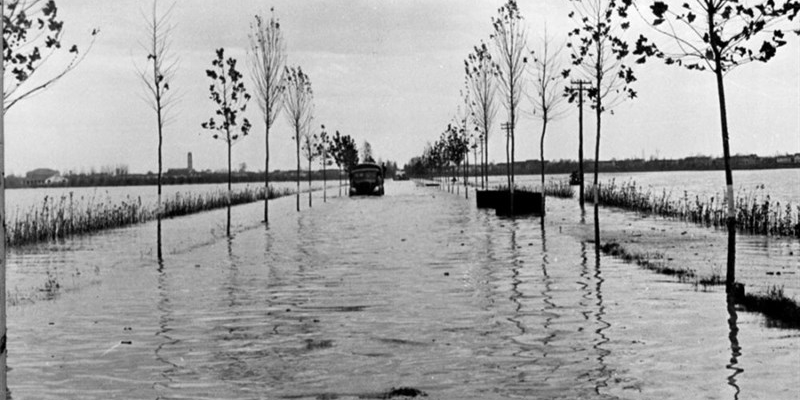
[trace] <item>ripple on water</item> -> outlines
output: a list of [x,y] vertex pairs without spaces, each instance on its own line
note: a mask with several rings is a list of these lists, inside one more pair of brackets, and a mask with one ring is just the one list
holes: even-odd
[[[240,399],[265,398],[382,398],[393,388],[414,388],[441,399],[571,398],[734,398],[791,398],[799,367],[800,337],[764,327],[760,316],[728,309],[723,292],[701,291],[608,257],[595,255],[593,246],[560,231],[556,222],[572,217],[557,199],[547,203],[555,209],[544,225],[537,219],[502,220],[474,208],[472,203],[440,191],[398,183],[388,186],[385,198],[331,198],[326,205],[317,199],[313,209],[295,213],[293,198],[273,201],[270,228],[247,222],[263,211],[260,204],[235,208],[237,233],[230,242],[210,232],[222,214],[210,213],[165,222],[165,242],[172,248],[161,265],[152,257],[152,225],[118,231],[108,245],[97,235],[91,253],[49,259],[58,269],[68,269],[79,263],[101,263],[100,285],[82,286],[55,299],[10,309],[10,385],[15,399],[105,398]],[[35,253],[20,255],[18,263],[47,256]]]

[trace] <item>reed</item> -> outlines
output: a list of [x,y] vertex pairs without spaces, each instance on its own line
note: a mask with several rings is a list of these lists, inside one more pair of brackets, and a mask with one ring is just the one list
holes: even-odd
[[609,242],[601,246],[601,251],[605,254],[619,258],[628,263],[634,263],[643,268],[662,274],[676,277],[682,282],[686,282],[696,278],[696,273],[692,270],[684,268],[674,268],[664,261],[664,256],[660,253],[645,253],[631,252],[616,242]]
[[[17,209],[14,217],[7,224],[6,231],[8,246],[15,246],[56,240],[103,230],[124,227],[153,220],[159,216],[156,208],[143,205],[140,197],[134,198],[128,197],[116,204],[108,197],[104,200],[99,200],[93,196],[89,198],[75,198],[71,193],[56,199],[46,195],[41,204],[32,206],[26,209]],[[209,193],[193,194],[178,194],[163,201],[161,217],[168,218],[196,213],[228,206],[227,191],[219,191]],[[236,205],[264,200],[265,195],[269,200],[295,193],[290,189],[275,190],[271,185],[267,192],[262,188],[248,188],[233,192],[230,199],[230,205]]]
[[[726,211],[727,205],[724,200],[719,200],[719,196],[705,197],[695,196],[691,198],[685,190],[681,198],[673,198],[671,193],[664,190],[660,193],[645,190],[632,181],[618,185],[614,179],[606,185],[601,185],[599,191],[599,203],[603,205],[690,222],[709,227],[726,228]],[[790,203],[783,205],[779,202],[773,202],[769,195],[760,193],[764,186],[748,193],[738,192],[734,201],[736,213],[737,230],[745,233],[800,238],[800,205],[794,206]],[[587,189],[587,201],[594,201],[592,191]]]
[[[548,197],[555,197],[568,199],[574,197],[574,191],[571,185],[567,181],[550,180],[545,185],[545,195]],[[515,190],[520,190],[534,192],[541,189],[540,184],[539,186],[531,185],[515,185]],[[500,184],[493,187],[493,190],[498,190],[503,191],[508,190],[508,184]]]
[[[228,206],[227,191],[220,190],[215,192],[195,194],[191,193],[185,194],[178,193],[173,197],[165,201],[163,205],[162,218],[169,218],[191,214],[214,209],[223,208]],[[232,192],[230,200],[230,205],[232,206],[260,201],[265,199],[265,192],[263,187],[253,188],[248,187],[244,189]],[[293,190],[286,188],[277,190],[270,186],[266,198],[272,199],[289,195],[294,194]]]
[[86,199],[82,197],[76,200],[70,192],[70,196],[63,196],[58,199],[46,196],[40,206],[34,205],[21,211],[17,209],[16,216],[7,223],[7,238],[9,246],[14,246],[57,239],[104,229],[125,226],[146,221],[150,218],[152,213],[143,206],[140,198],[134,199],[128,197],[118,204],[114,204],[108,199],[104,201],[98,201],[93,197]]
[[560,198],[569,199],[574,197],[574,192],[573,188],[567,181],[557,180],[550,180],[545,186],[544,192],[547,197],[556,197]]

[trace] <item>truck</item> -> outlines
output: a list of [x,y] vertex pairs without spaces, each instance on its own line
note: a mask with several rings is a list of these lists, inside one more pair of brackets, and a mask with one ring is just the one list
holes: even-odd
[[384,196],[384,170],[382,166],[374,163],[361,163],[352,168],[349,174],[350,186],[349,196],[354,196],[363,195]]

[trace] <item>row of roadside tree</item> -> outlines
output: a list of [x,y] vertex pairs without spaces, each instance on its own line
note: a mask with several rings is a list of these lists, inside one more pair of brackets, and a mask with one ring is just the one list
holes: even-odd
[[[523,96],[528,95],[532,115],[541,121],[540,150],[542,181],[544,185],[544,141],[548,123],[567,114],[569,103],[577,103],[579,112],[579,159],[581,182],[583,177],[582,108],[585,99],[595,116],[594,176],[592,186],[595,202],[595,243],[600,244],[597,195],[600,149],[603,117],[623,101],[636,99],[637,66],[656,58],[669,65],[712,74],[716,83],[725,175],[728,236],[727,282],[729,290],[735,281],[735,233],[736,219],[725,91],[725,75],[737,67],[754,62],[769,62],[787,42],[791,34],[800,35],[797,18],[800,8],[800,0],[761,0],[757,1],[715,0],[633,2],[629,0],[570,0],[572,8],[568,15],[575,23],[564,31],[567,39],[563,46],[555,44],[545,27],[542,41],[529,46],[527,26],[515,0],[508,0],[491,19],[490,46],[481,41],[465,59],[465,89],[462,94],[466,106],[460,119],[463,127],[457,129],[457,138],[450,138],[451,125],[434,145],[428,145],[416,162],[435,172],[444,165],[459,165],[469,154],[469,147],[478,148],[484,184],[487,180],[488,140],[499,101],[506,111],[506,119],[502,126],[506,137],[507,185],[512,194],[515,187],[515,128],[519,120]],[[632,25],[643,26],[632,41]],[[579,199],[583,207],[583,184]]]

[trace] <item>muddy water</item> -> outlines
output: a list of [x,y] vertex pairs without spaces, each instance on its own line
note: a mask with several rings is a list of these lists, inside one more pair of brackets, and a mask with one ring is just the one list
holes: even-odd
[[[729,308],[721,291],[703,291],[594,253],[594,247],[560,230],[558,221],[575,218],[556,207],[544,227],[538,219],[502,220],[453,195],[403,182],[389,184],[385,198],[335,198],[295,214],[293,198],[273,201],[273,218],[268,230],[258,224],[260,204],[234,208],[235,237],[229,240],[220,235],[225,212],[211,212],[164,222],[163,263],[154,258],[155,225],[149,224],[62,243],[19,250],[11,254],[9,281],[22,285],[20,300],[9,311],[9,385],[14,399],[273,399],[380,398],[394,387],[413,387],[436,399],[573,398],[632,398],[791,399],[800,396],[800,331],[767,328],[762,316]],[[46,291],[41,283],[51,278],[61,284]]]

